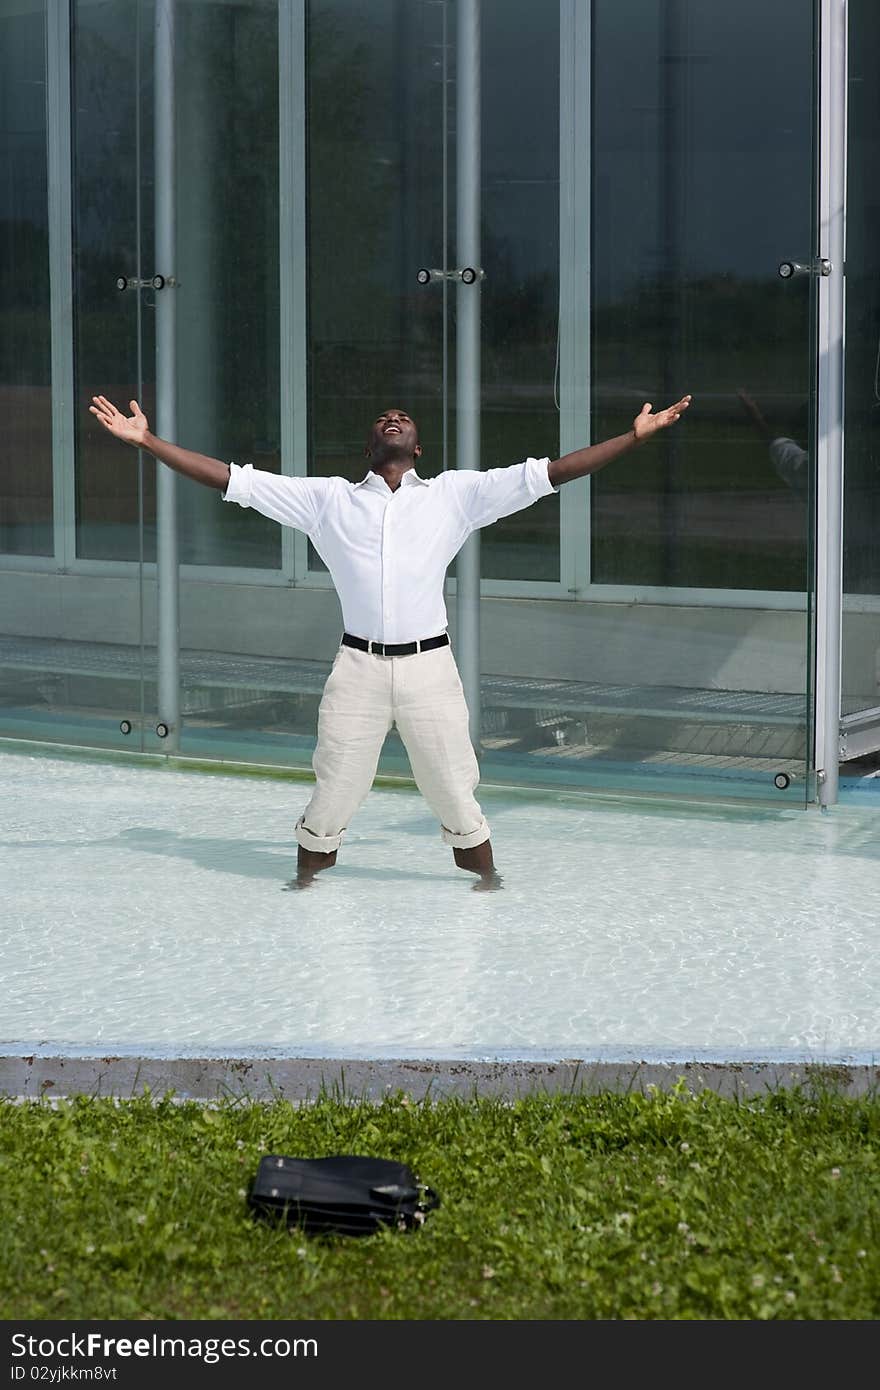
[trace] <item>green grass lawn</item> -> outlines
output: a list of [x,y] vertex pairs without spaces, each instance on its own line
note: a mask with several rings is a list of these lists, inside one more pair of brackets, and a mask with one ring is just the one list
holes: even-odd
[[[880,1096],[847,1096],[829,1086],[777,1091],[747,1102],[687,1091],[682,1081],[672,1092],[418,1101],[401,1092],[378,1104],[329,1093],[304,1106],[230,1099],[214,1107],[145,1095],[129,1100],[83,1097],[55,1103],[0,1100],[0,1218],[4,1235],[0,1265],[0,1317],[20,1319],[876,1319],[880,1313]],[[385,1230],[367,1238],[314,1237],[252,1219],[246,1204],[247,1187],[264,1152],[311,1157],[353,1152],[403,1160],[440,1195],[442,1204],[412,1233]]]

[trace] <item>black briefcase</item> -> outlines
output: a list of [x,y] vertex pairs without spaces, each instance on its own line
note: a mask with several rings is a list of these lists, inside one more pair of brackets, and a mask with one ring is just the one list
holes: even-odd
[[261,1159],[248,1194],[248,1203],[255,1215],[281,1218],[309,1233],[337,1232],[349,1235],[371,1234],[384,1225],[407,1231],[423,1223],[426,1214],[441,1204],[434,1190],[419,1182],[407,1164],[364,1156],[340,1155],[317,1159],[310,1159],[268,1154]]

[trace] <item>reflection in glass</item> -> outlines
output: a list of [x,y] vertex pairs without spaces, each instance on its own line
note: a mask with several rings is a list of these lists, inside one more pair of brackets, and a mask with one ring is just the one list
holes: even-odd
[[3,421],[3,466],[0,475],[0,552],[49,556],[53,551],[50,322],[47,181],[45,14],[42,4],[26,6],[3,0],[0,4],[0,158],[4,173],[0,189],[0,417]]

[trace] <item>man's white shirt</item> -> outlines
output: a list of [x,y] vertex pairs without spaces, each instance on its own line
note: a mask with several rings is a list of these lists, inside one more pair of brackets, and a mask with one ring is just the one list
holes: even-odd
[[289,477],[230,463],[230,480],[222,499],[252,508],[279,523],[305,531],[328,568],[340,600],[345,631],[362,638],[395,644],[442,634],[448,623],[443,591],[446,569],[471,532],[528,506],[556,490],[548,479],[549,458],[528,458],[521,464],[484,471],[449,471],[425,480],[409,469],[395,492],[372,470],[356,485],[342,478]]

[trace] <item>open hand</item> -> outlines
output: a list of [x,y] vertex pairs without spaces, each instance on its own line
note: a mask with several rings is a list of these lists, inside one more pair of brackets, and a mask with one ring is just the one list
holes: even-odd
[[633,422],[633,428],[637,440],[644,440],[656,431],[674,423],[688,407],[692,399],[691,395],[686,395],[675,404],[664,410],[652,414],[652,403],[645,403],[640,413]]
[[110,402],[104,396],[95,396],[89,410],[110,433],[122,440],[136,446],[142,445],[149,428],[147,418],[135,400],[128,402],[133,413],[130,417],[126,417]]

